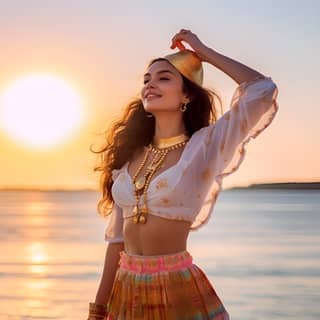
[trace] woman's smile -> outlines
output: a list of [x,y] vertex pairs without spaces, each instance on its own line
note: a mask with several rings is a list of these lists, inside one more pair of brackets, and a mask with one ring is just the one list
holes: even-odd
[[160,97],[162,96],[158,95],[151,94],[147,96],[146,99],[147,100],[152,100],[158,98],[162,98]]

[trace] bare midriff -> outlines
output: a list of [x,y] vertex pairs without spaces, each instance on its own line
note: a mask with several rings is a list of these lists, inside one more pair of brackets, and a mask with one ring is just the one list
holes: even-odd
[[139,255],[159,255],[175,253],[186,250],[187,240],[191,223],[187,221],[166,219],[155,215],[149,214],[146,224],[134,223],[132,218],[125,218],[123,231],[125,250],[128,254]]

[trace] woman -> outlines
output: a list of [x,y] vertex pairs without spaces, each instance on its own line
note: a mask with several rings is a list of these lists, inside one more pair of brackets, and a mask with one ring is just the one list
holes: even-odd
[[[196,35],[189,30],[182,29],[172,39],[171,49],[178,48],[179,52],[151,61],[146,71],[140,97],[128,106],[123,117],[110,131],[106,147],[99,151],[102,156],[102,165],[94,170],[102,170],[101,183],[104,197],[98,203],[99,212],[104,212],[109,204],[111,217],[104,237],[108,242],[103,273],[94,303],[89,303],[89,319],[160,319],[205,319],[228,320],[229,315],[222,302],[205,274],[192,260],[192,256],[186,249],[188,234],[208,221],[221,188],[223,178],[238,169],[245,155],[245,145],[250,139],[255,137],[271,123],[278,109],[276,99],[278,90],[271,78],[221,54],[203,44]],[[229,75],[238,85],[232,98],[230,110],[217,120],[214,99],[216,94],[202,87],[203,74],[202,62],[207,62]],[[183,42],[188,43],[193,50],[186,50]]]

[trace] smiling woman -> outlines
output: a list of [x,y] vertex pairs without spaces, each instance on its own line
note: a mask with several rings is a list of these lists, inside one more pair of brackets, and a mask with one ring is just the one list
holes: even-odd
[[29,146],[33,148],[44,149],[50,148],[65,141],[73,133],[79,128],[83,121],[84,117],[83,103],[79,94],[68,83],[61,79],[52,75],[46,74],[31,74],[17,80],[8,87],[0,97],[0,126],[10,138],[19,143]]

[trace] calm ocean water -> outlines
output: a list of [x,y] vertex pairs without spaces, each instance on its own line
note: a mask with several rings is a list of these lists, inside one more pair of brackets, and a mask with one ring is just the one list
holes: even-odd
[[[320,319],[320,190],[226,190],[221,193],[209,223],[198,231],[190,234],[188,248],[197,264],[206,272],[219,296],[230,314],[232,320],[253,320]],[[86,319],[88,303],[94,299],[103,265],[106,244],[103,239],[104,230],[107,221],[99,217],[96,211],[96,204],[100,195],[95,192],[54,192],[0,191],[0,235],[1,239],[0,272],[0,319]]]

